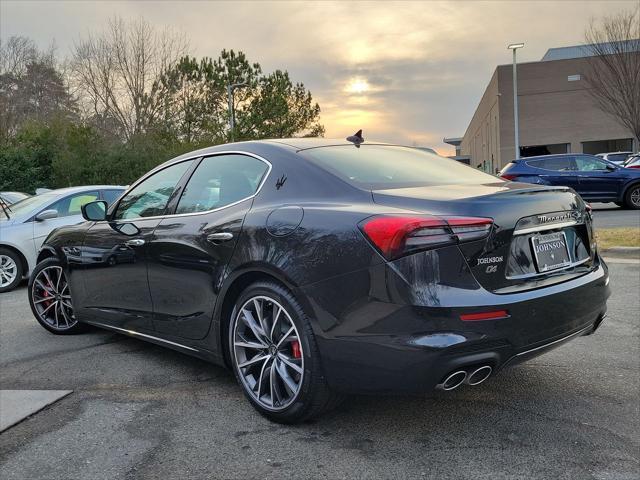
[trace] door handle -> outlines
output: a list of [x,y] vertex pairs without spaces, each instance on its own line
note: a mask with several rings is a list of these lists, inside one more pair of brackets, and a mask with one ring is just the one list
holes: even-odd
[[232,239],[233,238],[233,234],[229,232],[220,232],[218,233],[214,233],[210,234],[206,237],[209,242],[215,243],[228,241]]
[[145,244],[145,240],[143,239],[132,239],[125,242],[125,245],[135,247],[141,246]]

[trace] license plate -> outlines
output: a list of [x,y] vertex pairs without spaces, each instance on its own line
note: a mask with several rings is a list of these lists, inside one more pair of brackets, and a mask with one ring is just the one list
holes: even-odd
[[563,231],[549,234],[531,236],[531,243],[538,271],[543,272],[553,270],[567,266],[571,264],[568,249],[566,237]]

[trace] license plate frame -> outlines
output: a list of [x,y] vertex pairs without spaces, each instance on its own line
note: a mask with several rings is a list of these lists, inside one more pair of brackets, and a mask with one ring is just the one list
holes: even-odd
[[[533,234],[530,239],[531,247],[534,257],[537,269],[539,273],[543,273],[567,267],[572,264],[567,241],[566,235],[563,231],[544,234]],[[554,262],[556,253],[562,253],[560,262]],[[550,244],[560,241],[561,245],[550,245]],[[544,245],[549,245],[548,249],[539,248]]]

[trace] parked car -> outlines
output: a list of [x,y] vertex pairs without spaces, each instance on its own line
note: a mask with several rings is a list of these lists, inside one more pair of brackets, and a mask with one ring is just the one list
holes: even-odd
[[620,151],[618,152],[602,153],[595,155],[601,158],[617,165],[622,166],[629,157],[629,156],[633,155],[633,152],[627,151]]
[[636,169],[640,169],[640,153],[639,153],[627,158],[629,159],[625,162],[623,166],[626,168]]
[[30,197],[32,195],[20,192],[4,191],[0,193],[0,202],[4,204],[5,206],[9,206],[18,202],[22,200]]
[[584,154],[560,154],[535,157],[528,157],[513,161],[506,165],[500,173],[501,177],[508,180],[545,185],[567,186],[572,188],[586,200],[590,202],[614,202],[620,206],[635,209],[640,209],[640,171],[621,167],[596,156]]
[[[296,139],[248,142],[203,149],[166,162],[137,181],[110,207],[98,200],[82,207],[87,223],[57,229],[46,240],[29,283],[28,298],[36,320],[54,334],[77,334],[89,323],[231,367],[249,402],[262,414],[275,421],[292,424],[314,416],[336,404],[345,392],[425,392],[436,387],[449,391],[463,384],[478,385],[502,368],[528,359],[573,338],[595,332],[604,317],[609,292],[607,267],[598,254],[589,213],[583,200],[569,188],[507,182],[456,162],[414,148],[319,139]],[[104,261],[121,248],[123,261]]]
[[13,290],[23,278],[28,277],[35,266],[38,252],[44,240],[52,230],[62,226],[77,224],[84,221],[81,214],[81,205],[99,199],[111,203],[124,191],[124,187],[116,186],[85,186],[54,190],[25,199],[5,209],[0,209],[0,292]]

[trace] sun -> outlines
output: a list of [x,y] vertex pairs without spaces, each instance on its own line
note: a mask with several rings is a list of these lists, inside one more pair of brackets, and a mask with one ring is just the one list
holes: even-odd
[[369,91],[370,87],[368,83],[365,79],[353,79],[347,84],[346,91],[347,93],[361,94]]

